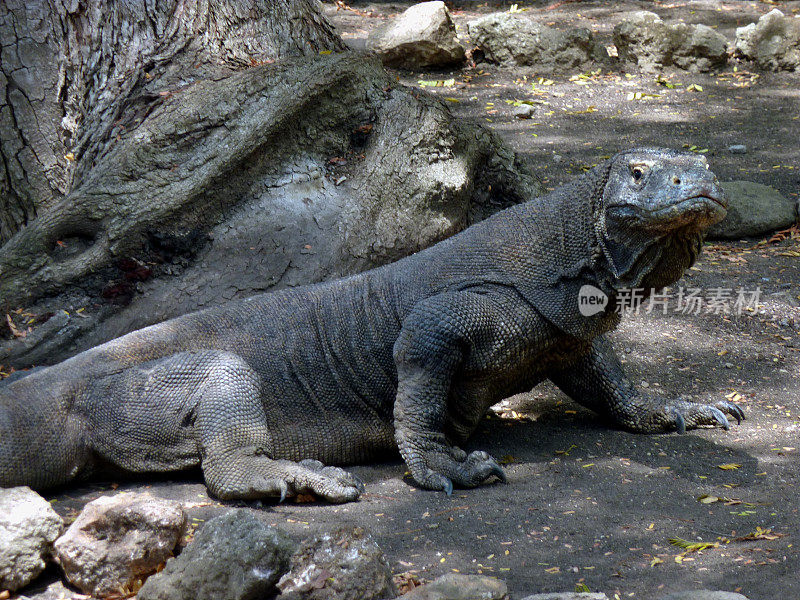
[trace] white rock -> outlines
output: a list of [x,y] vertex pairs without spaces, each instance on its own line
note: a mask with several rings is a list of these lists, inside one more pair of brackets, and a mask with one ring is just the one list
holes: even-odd
[[443,1],[431,1],[413,5],[399,16],[373,32],[367,40],[367,48],[377,53],[385,65],[413,69],[448,65],[462,62],[465,57],[463,47],[458,43],[455,26]]
[[776,71],[781,70],[800,71],[800,18],[786,16],[777,8],[759,18],[758,23],[752,23],[744,27],[737,28],[734,46],[734,52],[737,56],[755,61],[762,68]]
[[55,543],[56,556],[69,582],[83,591],[94,596],[103,597],[125,591],[135,591],[141,581],[153,572],[170,557],[185,528],[186,518],[180,503],[156,498],[148,494],[125,494],[108,497],[102,497],[87,504],[76,520]]
[[483,52],[486,61],[501,64],[534,66],[543,71],[557,71],[581,66],[597,57],[599,51],[605,51],[596,45],[590,31],[584,27],[563,31],[543,25],[525,16],[504,12],[491,14],[468,23],[469,36],[476,47]]
[[656,13],[645,11],[638,11],[632,13],[614,28],[614,43],[622,60],[637,63],[638,67],[646,71],[652,71],[668,66],[672,66],[691,71],[708,71],[725,65],[728,59],[728,42],[724,36],[705,25],[670,24],[664,23]]
[[52,545],[63,529],[63,521],[48,502],[28,487],[0,488],[0,589],[16,590],[28,584],[43,571],[52,552]]
[[451,573],[442,576],[429,583],[411,590],[402,596],[403,600],[502,600],[507,598],[507,587],[505,583],[495,578],[481,575],[471,575]]

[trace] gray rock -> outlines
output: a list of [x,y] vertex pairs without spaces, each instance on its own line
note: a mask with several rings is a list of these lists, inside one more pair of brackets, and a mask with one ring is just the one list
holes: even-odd
[[443,1],[431,1],[413,5],[399,16],[373,32],[367,40],[366,47],[379,55],[384,64],[391,66],[411,69],[449,65],[462,62],[465,57],[464,48],[458,43],[455,26]]
[[138,600],[247,600],[264,597],[274,590],[274,585],[289,566],[289,560],[295,546],[286,535],[256,519],[248,509],[237,509],[209,521],[197,532],[194,539],[179,556],[168,561],[163,571],[147,579],[137,596]]
[[28,487],[24,486],[4,489],[0,489],[0,589],[16,590],[28,584],[43,571],[52,552],[52,545],[63,529],[63,521],[48,502]]
[[535,112],[535,108],[531,105],[527,104],[521,104],[520,106],[514,107],[513,114],[516,118],[525,119],[531,119]]
[[735,154],[747,154],[747,146],[742,144],[738,144],[736,145],[732,145],[727,148],[730,153]]
[[560,593],[546,593],[530,595],[521,600],[608,600],[607,594],[601,593],[588,593],[566,592]]
[[502,600],[507,597],[507,587],[505,583],[495,578],[479,575],[470,575],[451,573],[440,577],[430,583],[416,588],[402,596],[403,600]]
[[551,28],[520,15],[504,12],[491,14],[468,23],[468,33],[475,46],[483,52],[485,60],[489,62],[508,65],[534,66],[543,71],[555,71],[578,67],[598,58],[601,49],[595,42],[591,32],[587,29],[579,28],[563,31]]
[[303,542],[300,548],[291,559],[291,569],[279,580],[278,587],[283,594],[310,600],[378,600],[394,598],[398,595],[392,577],[392,573],[382,552],[370,535],[360,528],[340,528],[333,532]]
[[668,66],[673,66],[694,72],[711,70],[724,66],[728,59],[728,43],[725,37],[706,25],[666,24],[654,13],[646,11],[639,11],[633,13],[614,28],[614,43],[622,60],[636,63],[642,70],[652,71]]
[[81,599],[88,600],[88,596],[78,594],[72,589],[66,586],[62,579],[60,579],[49,584],[44,587],[44,584],[38,582],[25,592],[29,591],[30,595],[23,595],[15,596],[13,600],[76,600]]
[[795,222],[797,214],[794,200],[786,199],[774,188],[753,182],[743,181],[721,182],[729,203],[728,215],[719,223],[711,227],[708,234],[708,239],[734,239],[760,235],[791,226]]
[[722,591],[700,590],[672,593],[660,598],[659,600],[748,600],[748,598],[738,593]]
[[776,71],[783,70],[800,71],[800,18],[785,16],[779,9],[774,9],[760,18],[757,23],[752,23],[744,27],[737,28],[734,46],[734,55],[755,61],[760,68]]
[[102,497],[87,504],[73,524],[55,543],[55,553],[68,581],[76,587],[93,596],[103,597],[124,592],[134,592],[145,578],[156,571],[172,554],[185,528],[186,518],[181,503],[155,498],[147,494],[125,494],[108,497]]

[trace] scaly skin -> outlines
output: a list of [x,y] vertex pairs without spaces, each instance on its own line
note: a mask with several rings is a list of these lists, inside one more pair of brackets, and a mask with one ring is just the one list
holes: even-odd
[[[332,465],[365,462],[398,449],[415,480],[424,488],[451,492],[454,485],[471,488],[494,476],[504,481],[503,469],[484,451],[467,454],[454,445],[469,437],[491,404],[549,378],[579,402],[631,430],[649,433],[709,426],[728,428],[728,416],[743,419],[741,408],[726,401],[713,406],[646,396],[629,383],[603,334],[619,324],[613,301],[620,287],[658,288],[674,283],[698,256],[704,230],[725,215],[725,200],[703,157],[664,150],[634,150],[617,156],[548,195],[508,209],[420,253],[381,268],[341,280],[258,296],[178,318],[137,331],[0,387],[0,485],[45,488],[88,476],[110,466],[129,472],[173,471],[200,465],[210,492],[221,498],[285,497],[309,491],[334,502],[355,500],[364,488],[357,478]],[[607,309],[587,318],[578,311],[578,292],[583,285],[593,285],[611,298]]]

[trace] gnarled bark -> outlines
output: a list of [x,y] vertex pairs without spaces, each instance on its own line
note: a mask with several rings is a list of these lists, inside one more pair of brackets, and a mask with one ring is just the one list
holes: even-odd
[[0,245],[44,209],[52,206],[81,183],[117,138],[135,127],[160,96],[182,88],[199,79],[218,76],[236,69],[290,56],[318,54],[321,50],[343,50],[342,41],[316,9],[313,0],[170,0],[154,2],[51,0],[5,0],[0,6],[0,141],[3,161],[0,182]]

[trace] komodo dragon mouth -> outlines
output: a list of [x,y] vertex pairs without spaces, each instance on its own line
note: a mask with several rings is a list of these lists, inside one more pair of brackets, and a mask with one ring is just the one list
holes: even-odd
[[708,194],[699,194],[699,195],[689,198],[685,201],[687,202],[701,198],[710,200],[714,202],[723,208],[727,211],[728,206],[727,201],[723,198],[718,198]]
[[701,192],[669,205],[652,210],[642,210],[639,218],[645,221],[649,221],[651,225],[663,226],[666,222],[677,228],[682,228],[688,225],[692,225],[700,229],[704,229],[724,219],[727,214],[728,204],[724,197],[705,192]]

